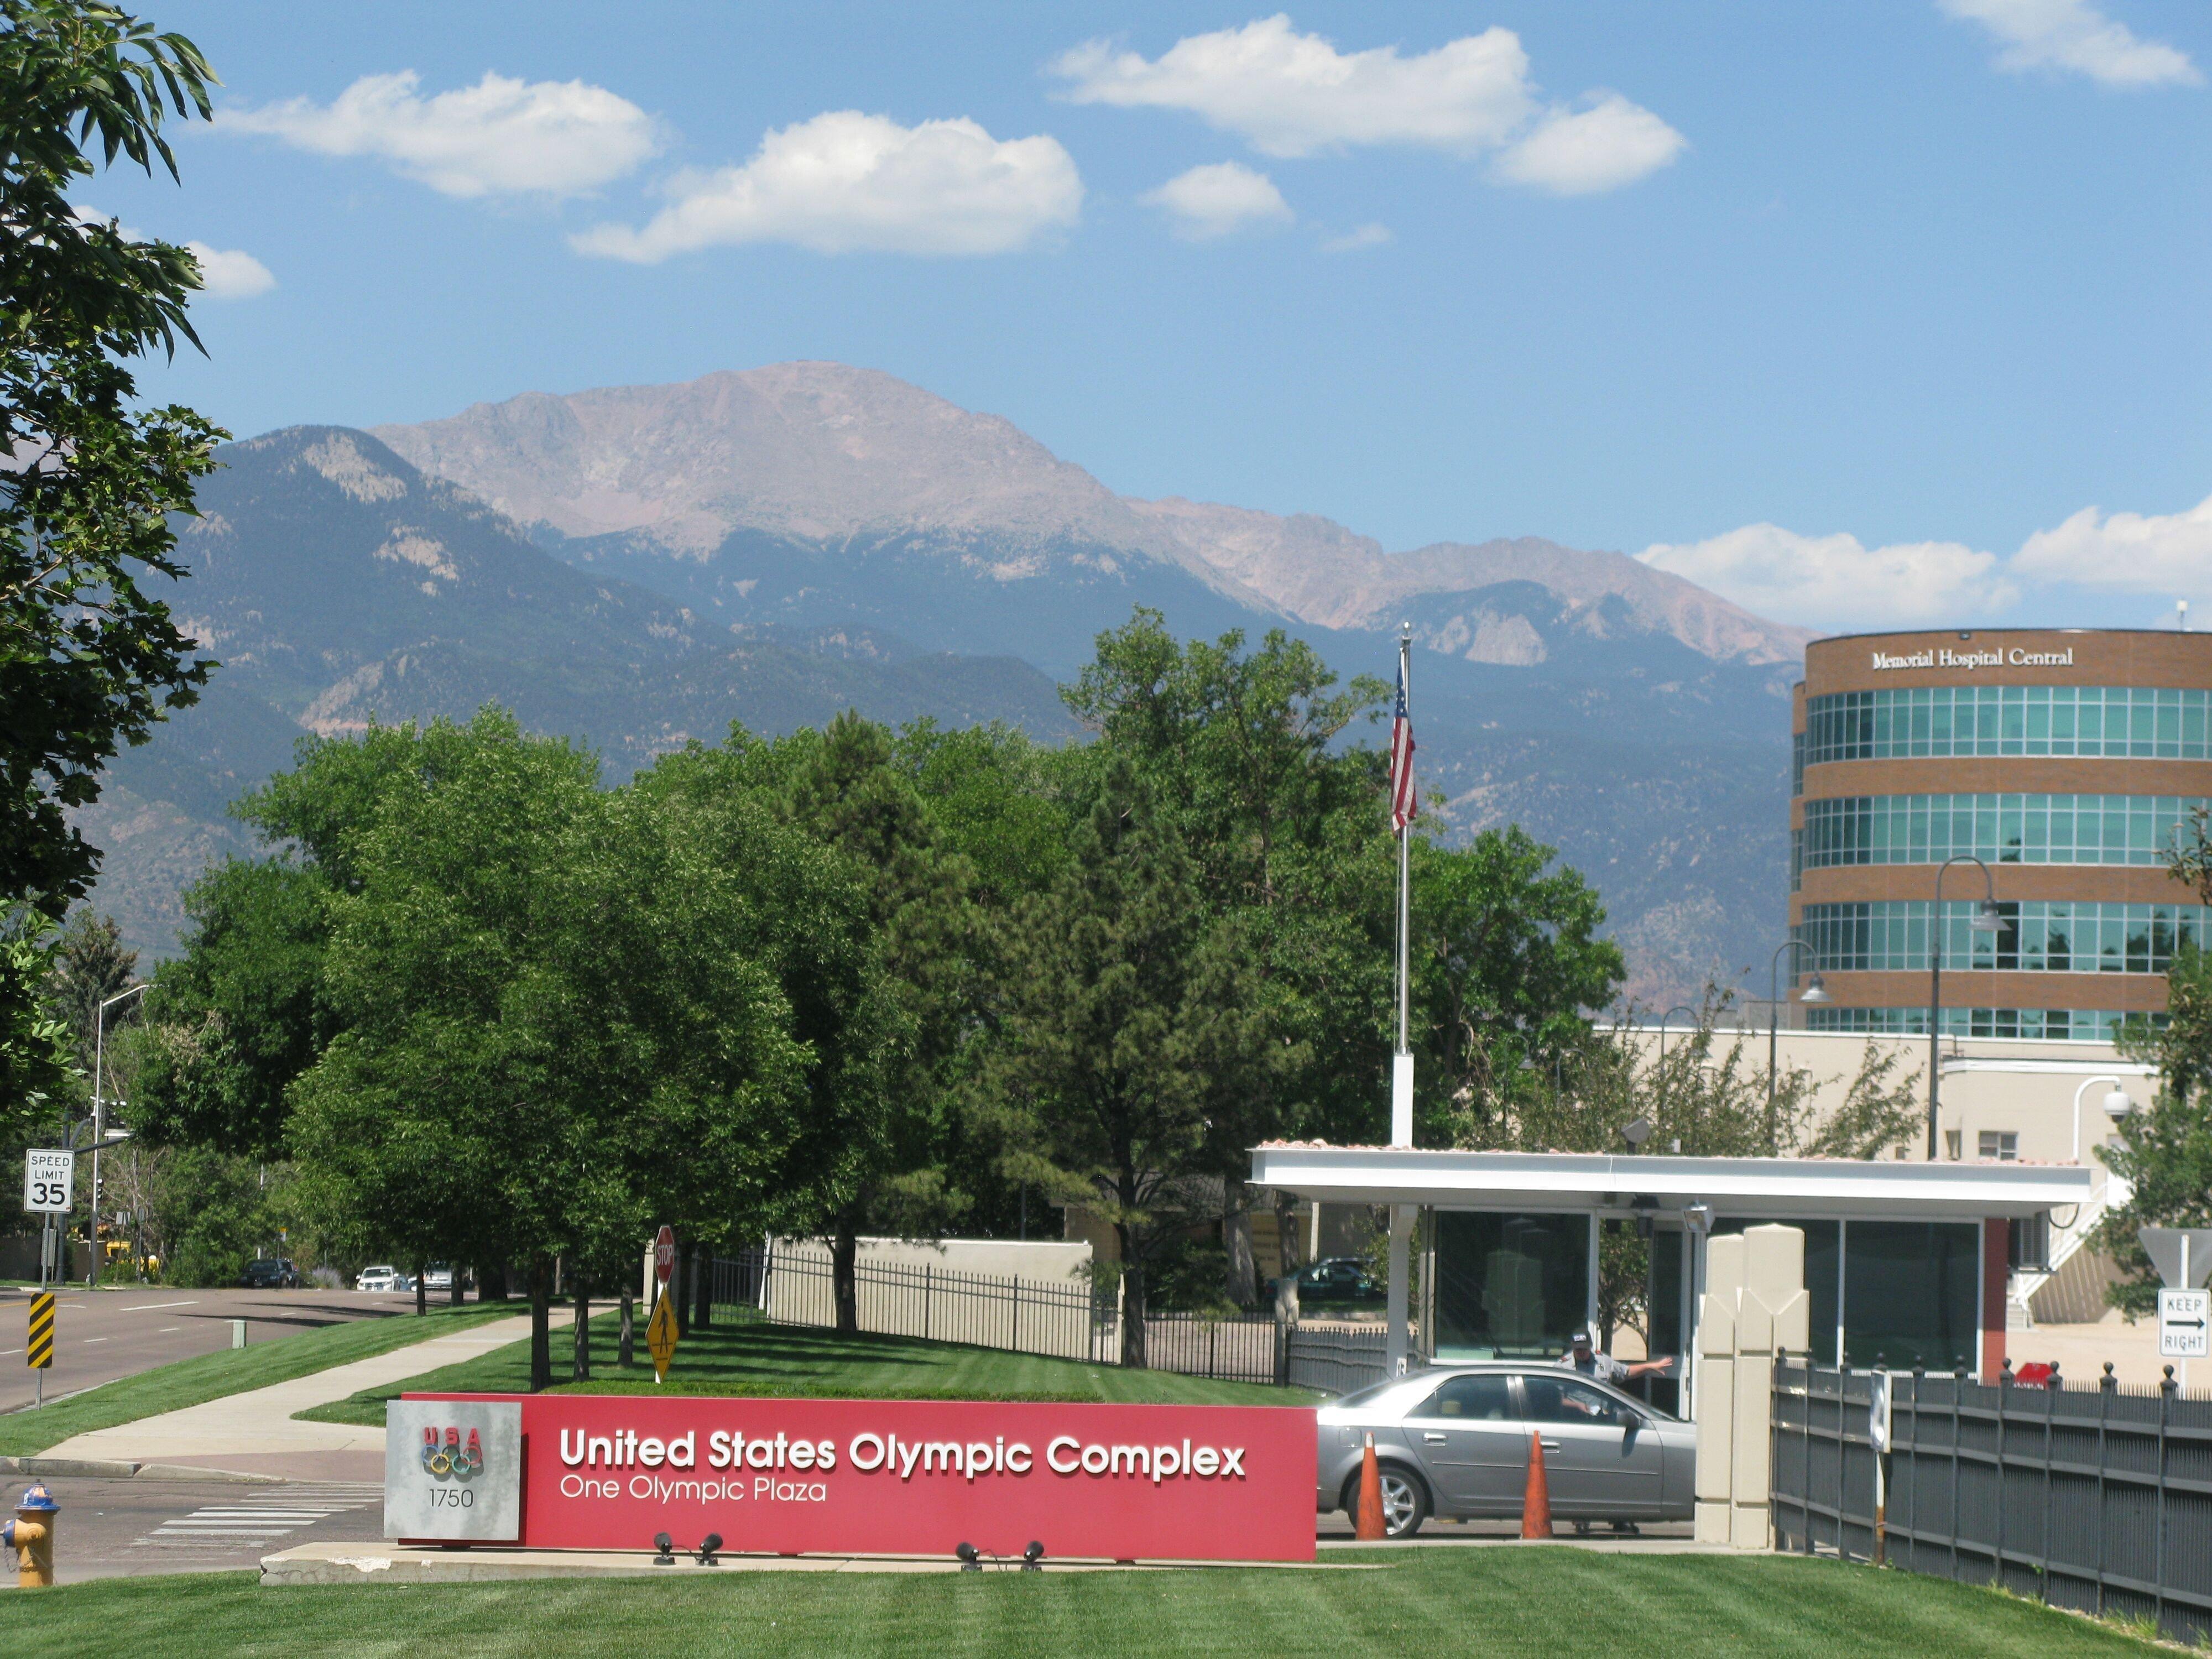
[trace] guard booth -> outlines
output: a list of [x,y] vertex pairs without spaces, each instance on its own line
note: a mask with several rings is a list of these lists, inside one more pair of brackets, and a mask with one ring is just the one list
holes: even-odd
[[1803,1229],[1814,1360],[1994,1376],[2005,1359],[2006,1297],[2014,1230],[2031,1238],[2054,1208],[2070,1213],[2093,1198],[2101,1173],[2087,1166],[1478,1152],[1340,1146],[1310,1143],[1267,1143],[1252,1151],[1253,1183],[1318,1202],[1407,1206],[1417,1214],[1417,1282],[1391,1303],[1409,1310],[1412,1328],[1393,1332],[1409,1352],[1437,1360],[1559,1358],[1577,1328],[1596,1322],[1601,1233],[1609,1221],[1649,1237],[1650,1353],[1680,1356],[1673,1388],[1653,1393],[1653,1404],[1686,1415],[1695,1390],[1696,1327],[1709,1237],[1769,1221]]

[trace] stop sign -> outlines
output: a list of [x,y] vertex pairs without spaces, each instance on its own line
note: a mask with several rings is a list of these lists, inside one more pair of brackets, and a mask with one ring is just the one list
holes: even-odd
[[665,1224],[659,1231],[653,1248],[655,1271],[659,1279],[665,1286],[671,1279],[676,1258],[676,1245],[672,1228]]

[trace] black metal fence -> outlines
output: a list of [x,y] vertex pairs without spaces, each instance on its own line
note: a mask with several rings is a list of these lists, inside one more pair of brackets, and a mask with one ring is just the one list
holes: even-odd
[[1286,1327],[1285,1363],[1280,1380],[1292,1385],[1317,1389],[1332,1395],[1345,1394],[1388,1377],[1387,1333],[1382,1326],[1311,1326],[1301,1323]]
[[[1772,1512],[1778,1549],[1832,1549],[1849,1559],[1884,1559],[1899,1568],[2003,1587],[2090,1613],[2149,1616],[2169,1635],[2187,1642],[2212,1635],[2212,1399],[2180,1396],[2171,1382],[2150,1390],[2118,1387],[2108,1373],[2096,1387],[2035,1386],[1913,1373],[1873,1374],[1779,1363],[1775,1365]],[[1887,1450],[1877,1450],[1877,1413],[1887,1386]]]

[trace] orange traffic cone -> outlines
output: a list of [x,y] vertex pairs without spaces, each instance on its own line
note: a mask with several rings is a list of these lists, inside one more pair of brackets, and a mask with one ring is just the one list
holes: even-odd
[[1554,1535],[1549,1504],[1548,1482],[1540,1434],[1532,1434],[1523,1506],[1522,1539],[1550,1539]]
[[1379,1541],[1386,1537],[1386,1527],[1382,1502],[1378,1468],[1372,1436],[1370,1432],[1365,1437],[1359,1492],[1356,1514],[1356,1536],[1359,1540]]

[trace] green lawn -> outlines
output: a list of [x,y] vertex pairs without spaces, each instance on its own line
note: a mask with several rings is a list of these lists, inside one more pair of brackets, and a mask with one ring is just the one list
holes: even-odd
[[[635,1369],[617,1367],[618,1315],[592,1320],[592,1376],[588,1382],[560,1382],[556,1389],[577,1392],[905,1399],[1101,1401],[1130,1402],[1308,1405],[1321,1397],[1306,1391],[1201,1379],[907,1338],[866,1335],[846,1338],[817,1328],[772,1325],[753,1315],[720,1310],[714,1328],[696,1332],[679,1346],[665,1386],[656,1386],[640,1322]],[[321,1420],[381,1425],[385,1402],[405,1392],[523,1392],[528,1388],[527,1343],[519,1342],[475,1358],[300,1414]],[[574,1338],[564,1329],[554,1337],[555,1376],[568,1376]]]
[[0,1455],[25,1455],[41,1452],[76,1434],[114,1425],[294,1378],[419,1342],[485,1320],[514,1316],[526,1304],[495,1302],[435,1309],[422,1317],[402,1314],[334,1324],[240,1349],[227,1350],[161,1366],[45,1407],[0,1415]]
[[115,1578],[49,1590],[0,1599],[22,1641],[43,1652],[161,1659],[163,1656],[821,1656],[823,1659],[1115,1656],[1346,1659],[1347,1656],[1667,1654],[1806,1656],[2142,1655],[2153,1650],[2133,1636],[1988,1591],[1868,1568],[1778,1556],[1626,1556],[1508,1547],[1404,1550],[1378,1572],[1214,1571],[1176,1573],[922,1576],[733,1573],[711,1578],[696,1567],[671,1568],[667,1581],[262,1589],[249,1574]]

